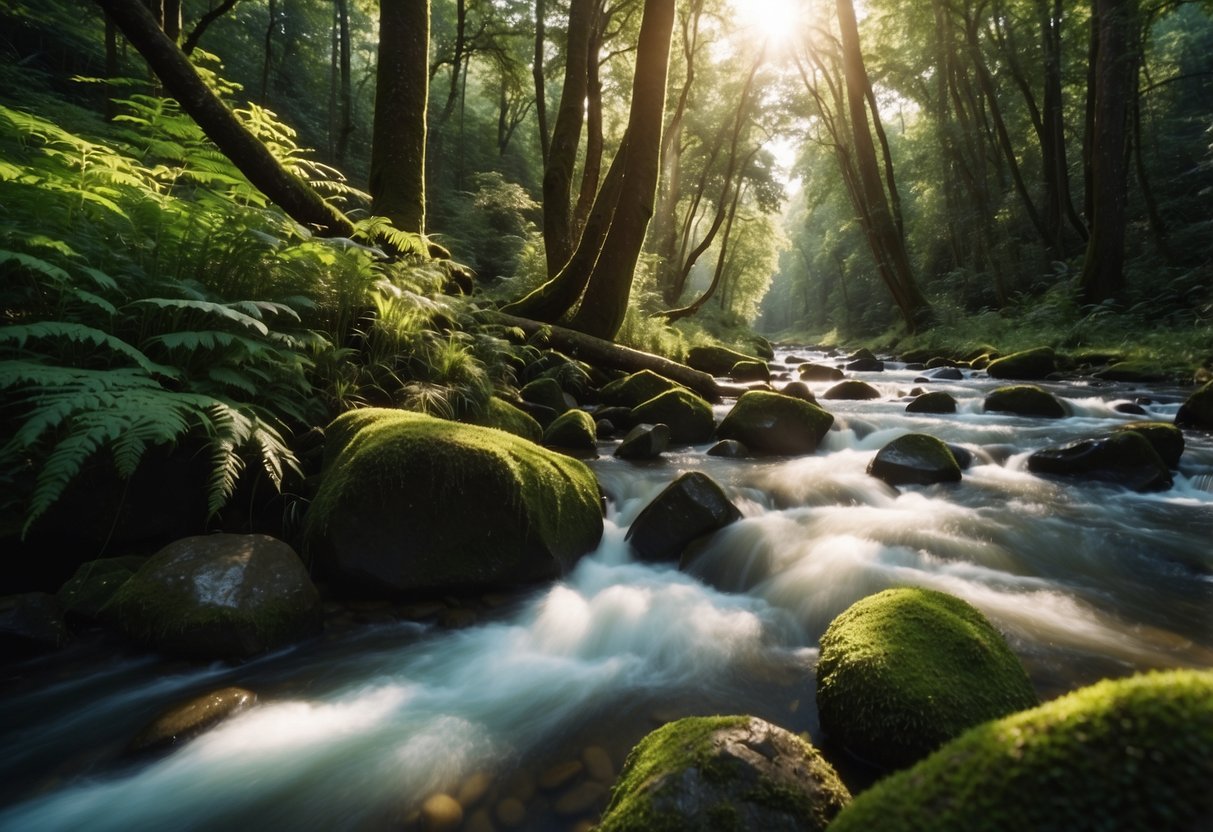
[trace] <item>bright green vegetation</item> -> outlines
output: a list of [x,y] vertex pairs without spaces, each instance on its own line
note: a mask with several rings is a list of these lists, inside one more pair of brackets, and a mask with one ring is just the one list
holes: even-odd
[[1101,682],[1035,708],[975,727],[914,767],[891,776],[857,797],[835,820],[831,832],[878,829],[893,832],[905,830],[1037,830],[1110,829],[1138,832],[1205,828],[1213,810],[1213,672],[1172,671]]
[[1035,705],[1037,699],[1025,671],[1000,634],[981,613],[965,601],[940,592],[913,587],[888,590],[858,601],[835,619],[822,637],[817,674],[817,700],[822,728],[835,742],[860,758],[886,768],[898,768],[917,761],[974,725]]
[[481,417],[472,423],[483,426],[496,428],[534,442],[541,442],[543,429],[535,419],[515,406],[497,397],[493,397],[489,401]]

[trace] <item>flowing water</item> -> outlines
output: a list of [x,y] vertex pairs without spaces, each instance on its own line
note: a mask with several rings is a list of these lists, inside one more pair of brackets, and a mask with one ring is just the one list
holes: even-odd
[[[832,618],[858,599],[891,586],[912,585],[944,590],[974,603],[1004,632],[1045,699],[1094,681],[1152,668],[1213,665],[1213,439],[1191,434],[1172,490],[1144,495],[1107,485],[1044,479],[1026,471],[1031,450],[1095,434],[1134,419],[1173,420],[1183,391],[1076,382],[1044,385],[1065,400],[1072,416],[1060,421],[982,413],[981,398],[997,384],[979,373],[961,381],[915,384],[916,373],[892,364],[885,373],[855,373],[885,394],[879,402],[823,402],[837,420],[816,455],[740,462],[707,456],[705,446],[668,453],[662,461],[638,465],[613,459],[609,441],[592,465],[610,501],[602,544],[561,582],[506,601],[463,630],[398,620],[390,616],[240,665],[189,665],[92,643],[5,670],[0,698],[0,830],[401,829],[414,825],[421,802],[440,792],[460,799],[464,829],[585,829],[602,806],[610,777],[636,740],[664,721],[691,714],[751,713],[820,739],[812,693],[817,640]],[[677,475],[700,470],[722,483],[744,518],[700,545],[688,572],[633,562],[623,535],[640,510]],[[163,708],[228,684],[257,691],[259,704],[164,756],[131,759],[121,753],[126,742]],[[891,488],[864,473],[881,446],[907,432],[925,432],[972,451],[975,460],[959,485]],[[960,412],[945,416],[906,414],[903,396],[917,385],[955,395]],[[1147,417],[1122,415],[1114,405],[1144,397]],[[871,775],[844,767],[855,786]],[[810,384],[819,397],[830,384]]]

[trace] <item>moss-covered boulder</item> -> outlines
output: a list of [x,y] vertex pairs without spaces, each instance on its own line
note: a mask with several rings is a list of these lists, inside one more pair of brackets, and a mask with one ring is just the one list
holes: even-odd
[[842,381],[846,375],[838,368],[812,363],[800,364],[798,371],[801,381],[820,382]]
[[684,830],[779,830],[812,832],[824,830],[850,799],[850,794],[833,769],[809,743],[791,733],[751,716],[729,717],[690,717],[665,725],[645,737],[629,755],[598,829],[602,832],[680,832]]
[[742,443],[736,440],[726,439],[718,442],[707,451],[707,455],[721,458],[732,459],[744,459],[751,456],[749,449]]
[[773,346],[769,340],[762,336],[754,335],[749,338],[755,355],[766,360],[773,360],[775,357],[775,352]]
[[715,428],[711,407],[704,399],[687,389],[677,389],[665,392],[645,402],[633,409],[631,415],[634,423],[664,423],[670,428],[672,442],[678,444],[697,444],[711,439]]
[[906,412],[911,413],[934,414],[951,414],[957,412],[957,403],[954,397],[948,393],[941,391],[933,391],[919,395],[907,405]]
[[121,586],[145,563],[146,558],[129,556],[94,560],[80,565],[71,578],[59,588],[56,597],[67,621],[74,626],[96,624],[104,619],[103,611]]
[[956,381],[963,380],[964,376],[960,369],[953,367],[949,367],[945,366],[926,370],[925,377],[934,381]]
[[741,514],[717,483],[705,474],[698,472],[691,472],[681,476],[663,490],[637,517],[627,532],[626,539],[636,551],[640,559],[649,562],[678,561],[687,545],[699,537],[710,534],[740,519]]
[[883,447],[867,467],[867,473],[893,486],[912,484],[925,485],[946,482],[958,482],[961,478],[961,468],[950,447],[938,438],[924,434],[908,434],[892,441]]
[[913,763],[973,726],[1035,705],[1037,700],[1024,668],[996,629],[971,604],[947,594],[919,588],[897,588],[864,598],[836,618],[823,635],[817,673],[817,701],[822,729],[837,743],[858,757],[883,768],[898,768]]
[[564,391],[556,380],[551,378],[540,378],[526,384],[518,393],[524,401],[553,411],[557,416],[576,407],[576,401]]
[[175,655],[209,659],[241,658],[261,653],[319,633],[321,622],[319,595],[298,555],[286,543],[265,535],[214,534],[181,539],[161,549],[121,586],[109,604],[118,627],[131,637],[152,648]]
[[1056,370],[1056,358],[1053,349],[1049,347],[1036,348],[1014,353],[992,361],[987,365],[986,370],[991,377],[1000,379],[1027,380],[1043,379]]
[[879,390],[865,382],[857,380],[845,380],[833,386],[823,394],[823,398],[829,400],[871,400],[880,399],[882,395]]
[[1150,422],[1142,421],[1119,426],[1118,431],[1129,431],[1137,433],[1147,440],[1169,469],[1176,469],[1185,449],[1185,441],[1182,431],[1172,424],[1160,422]]
[[586,411],[575,409],[566,412],[559,417],[543,432],[543,445],[572,452],[578,455],[596,456],[596,448],[597,436],[595,420]]
[[228,718],[247,709],[256,703],[257,697],[255,693],[239,687],[227,687],[207,693],[170,708],[161,713],[132,739],[127,748],[128,753],[143,753],[166,749],[195,737]]
[[601,389],[599,394],[604,405],[634,408],[647,401],[671,390],[685,389],[682,385],[649,370],[643,370],[612,382]]
[[694,369],[716,376],[726,376],[739,361],[762,361],[757,356],[744,354],[721,346],[698,346],[690,349],[687,358],[687,364]]
[[783,386],[779,391],[784,395],[799,399],[811,403],[816,404],[816,398],[807,384],[801,381],[793,381]]
[[1116,362],[1094,373],[1094,377],[1108,381],[1131,382],[1152,382],[1161,381],[1167,379],[1167,374],[1161,366],[1153,362],[1140,360],[1127,360]]
[[784,455],[812,454],[835,420],[832,415],[815,404],[783,394],[761,391],[752,391],[744,394],[725,418],[717,430],[717,436],[722,439],[736,439],[754,452]]
[[984,410],[988,412],[1006,412],[1021,416],[1045,418],[1064,418],[1067,414],[1065,407],[1057,398],[1040,388],[1032,385],[1017,385],[997,389],[985,397],[983,404]]
[[11,659],[21,659],[58,649],[70,642],[70,635],[60,607],[54,596],[40,592],[32,592],[0,597],[0,661]]
[[874,358],[862,358],[857,360],[852,360],[845,364],[845,370],[852,372],[884,372],[884,361]]
[[[420,593],[529,584],[558,577],[595,546],[603,533],[598,484],[585,464],[505,433],[396,410],[370,409],[341,415],[329,428],[329,444],[339,435],[347,438],[325,451],[333,456],[310,509],[306,530],[309,553],[338,580],[401,593]],[[351,433],[346,422],[362,426]]]
[[1142,832],[1209,829],[1213,808],[1213,672],[1180,670],[1101,682],[1035,708],[976,727],[909,770],[895,774],[870,788],[836,818],[830,832],[907,832],[930,829],[934,832],[1022,832],[1068,832],[1079,829]]
[[498,397],[491,397],[480,417],[475,420],[473,424],[499,429],[534,442],[541,442],[543,434],[543,429],[537,420],[519,408]]
[[670,431],[668,426],[659,423],[655,425],[644,424],[635,426],[624,438],[614,454],[617,458],[633,460],[650,460],[659,457],[668,447],[670,440]]
[[1178,427],[1213,431],[1213,382],[1209,382],[1190,396],[1180,408],[1175,417],[1175,423]]
[[771,372],[765,361],[743,360],[736,363],[729,371],[728,375],[730,379],[738,383],[759,382],[771,382]]
[[1034,473],[1101,481],[1124,486],[1138,492],[1162,491],[1172,486],[1172,479],[1167,465],[1144,435],[1134,431],[1119,431],[1105,437],[1081,440],[1066,445],[1038,450],[1028,457],[1028,469]]

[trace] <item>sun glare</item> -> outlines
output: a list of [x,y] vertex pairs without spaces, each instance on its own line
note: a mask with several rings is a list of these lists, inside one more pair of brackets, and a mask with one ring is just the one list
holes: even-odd
[[799,28],[804,0],[733,0],[735,19],[739,27],[750,32],[769,46],[780,46],[791,40]]

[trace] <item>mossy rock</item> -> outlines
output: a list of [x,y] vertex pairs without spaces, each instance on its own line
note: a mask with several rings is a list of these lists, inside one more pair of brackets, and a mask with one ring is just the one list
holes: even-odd
[[197,697],[168,709],[160,714],[133,738],[127,748],[127,753],[142,753],[162,750],[186,741],[208,730],[224,720],[253,706],[258,699],[255,693],[239,687],[227,687]]
[[958,366],[956,360],[942,356],[935,356],[926,362],[925,369],[930,370],[941,368],[955,368]]
[[577,406],[576,402],[563,390],[558,382],[551,378],[540,378],[526,384],[519,392],[520,397],[525,401],[554,411],[557,416]]
[[711,440],[715,427],[711,406],[703,399],[691,391],[680,388],[663,393],[634,408],[631,415],[634,423],[663,423],[670,427],[671,442],[677,444],[695,444]]
[[791,455],[813,453],[835,420],[832,415],[815,404],[787,395],[763,391],[752,391],[743,394],[717,430],[717,438],[738,440],[751,450],[760,453]]
[[96,623],[104,617],[102,611],[125,582],[146,562],[146,558],[129,556],[94,560],[81,564],[70,579],[56,592],[56,597],[69,623],[86,625]]
[[833,367],[812,363],[806,363],[800,365],[798,369],[799,376],[802,381],[830,382],[843,380],[846,376],[840,369]]
[[1167,379],[1167,373],[1157,364],[1147,361],[1129,360],[1127,361],[1118,361],[1105,368],[1094,373],[1095,377],[1107,381],[1130,382],[1150,382],[1161,381]]
[[1028,457],[1028,470],[1034,473],[1101,481],[1124,486],[1139,492],[1163,491],[1171,487],[1172,480],[1168,467],[1148,439],[1139,432],[1124,429],[1105,437],[1081,440],[1062,446],[1038,450]]
[[728,374],[732,380],[739,383],[754,382],[771,382],[771,372],[765,361],[743,360],[733,365]]
[[817,403],[816,397],[806,383],[799,381],[792,381],[783,386],[779,391],[784,395],[799,399],[813,404]]
[[1179,427],[1213,431],[1213,382],[1209,382],[1190,396],[1180,408],[1176,415],[1174,423]]
[[867,473],[893,486],[912,484],[924,485],[947,482],[957,482],[961,480],[961,468],[950,447],[938,438],[923,434],[909,434],[891,441],[880,450],[867,468]]
[[872,358],[862,358],[857,360],[851,361],[845,364],[845,370],[852,372],[883,372],[885,367],[883,360]]
[[624,438],[614,454],[617,458],[632,460],[649,460],[657,458],[668,447],[670,439],[670,431],[667,425],[659,424],[653,425],[644,424],[633,427]]
[[176,540],[156,553],[116,592],[106,610],[128,636],[154,649],[175,655],[207,659],[245,658],[318,634],[321,628],[320,597],[298,555],[286,543],[264,535],[214,534]]
[[1056,355],[1051,347],[1039,347],[1033,349],[1022,351],[991,361],[985,369],[991,377],[1000,379],[1029,380],[1043,379],[1056,370]]
[[1138,434],[1147,440],[1168,468],[1176,469],[1185,449],[1185,441],[1182,431],[1178,428],[1171,424],[1160,422],[1147,422],[1143,421],[1130,423],[1119,427],[1118,431],[1130,431]]
[[906,412],[911,413],[936,414],[951,414],[957,412],[957,403],[954,397],[948,393],[941,391],[934,391],[919,395],[907,405]]
[[633,547],[641,560],[652,562],[678,561],[688,544],[700,537],[711,534],[740,519],[741,514],[716,482],[702,472],[690,472],[679,477],[662,491],[637,517],[630,527],[625,538]]
[[997,630],[971,604],[947,594],[919,588],[897,588],[861,599],[836,618],[823,635],[817,673],[817,701],[822,729],[843,748],[874,765],[892,770],[913,763],[973,726],[1036,705],[1037,699],[1025,670]]
[[1032,385],[1017,385],[1000,388],[988,394],[983,403],[985,412],[1006,412],[1021,416],[1047,418],[1064,418],[1067,414],[1066,409],[1057,398],[1040,388]]
[[570,451],[582,455],[596,455],[596,446],[597,438],[595,421],[587,412],[580,410],[570,410],[560,416],[548,427],[543,436],[543,445]]
[[745,459],[751,456],[749,449],[742,443],[736,440],[726,439],[718,442],[707,451],[707,455],[715,457],[730,459]]
[[681,832],[685,830],[771,830],[807,832],[823,831],[850,800],[850,793],[835,772],[814,747],[797,736],[757,718],[743,716],[689,717],[667,724],[646,736],[630,753],[598,828],[599,832]]
[[763,336],[753,335],[750,338],[755,354],[759,357],[769,361],[775,359],[775,351],[770,341]]
[[[603,529],[597,481],[585,464],[506,433],[396,410],[369,409],[341,415],[328,429],[329,436],[347,436],[325,473],[306,520],[308,551],[339,580],[400,593],[421,593],[522,585],[557,578],[597,544]],[[362,426],[351,434],[346,421]]]
[[882,395],[879,390],[865,382],[854,380],[845,380],[833,386],[823,394],[823,398],[829,400],[871,400],[880,399]]
[[496,428],[536,443],[542,441],[543,429],[537,420],[517,407],[498,397],[491,397],[480,417],[473,423],[485,427]]
[[4,660],[20,659],[59,649],[67,644],[71,637],[63,617],[61,608],[54,596],[40,592],[32,592],[0,597],[0,657]]
[[739,361],[762,361],[759,357],[742,353],[720,346],[697,346],[690,349],[688,353],[687,364],[694,369],[716,376],[726,376]]
[[845,362],[868,361],[874,361],[879,360],[875,354],[868,348],[860,348],[846,357]]
[[686,388],[670,379],[648,370],[643,370],[612,382],[600,390],[600,399],[607,405],[633,408],[663,393],[673,390]]
[[830,832],[908,832],[928,829],[934,832],[1021,832],[1068,832],[1079,829],[1142,832],[1208,829],[1213,810],[1213,671],[1176,670],[1102,682],[1079,690],[1041,706],[976,727],[909,770],[892,775],[861,795],[835,819]]

